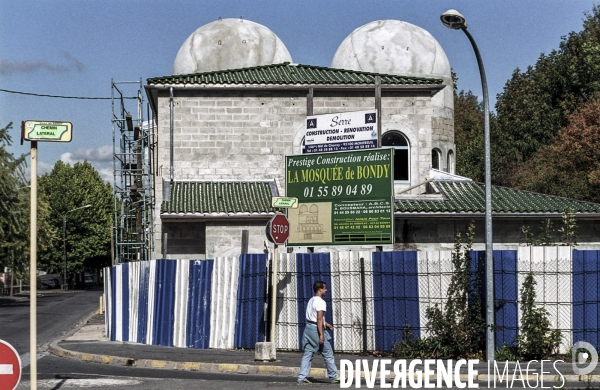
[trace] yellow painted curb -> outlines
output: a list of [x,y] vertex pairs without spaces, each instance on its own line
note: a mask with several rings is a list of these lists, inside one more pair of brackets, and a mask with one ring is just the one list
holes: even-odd
[[108,364],[112,363],[114,359],[113,358],[112,356],[102,355],[101,357],[102,363],[106,363]]
[[154,360],[150,360],[149,363],[150,363],[150,367],[155,368],[163,368],[166,366],[167,362],[165,361]]
[[222,364],[218,364],[218,370],[220,371],[233,372],[237,372],[239,366],[238,364],[234,364],[220,363]]
[[89,354],[85,353],[87,354],[82,354],[82,355],[81,359],[85,361],[93,361],[94,357],[94,355],[93,354]]
[[259,373],[268,374],[275,374],[278,372],[278,368],[280,367],[272,366],[258,366],[258,371]]
[[179,365],[179,369],[183,370],[198,371],[200,366],[199,363],[189,362],[181,362]]

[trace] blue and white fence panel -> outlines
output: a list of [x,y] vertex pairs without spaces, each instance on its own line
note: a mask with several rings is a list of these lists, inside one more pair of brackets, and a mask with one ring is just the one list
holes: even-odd
[[[181,347],[206,348],[253,348],[256,342],[265,341],[265,324],[268,319],[268,269],[267,254],[256,254],[210,260],[156,260],[123,264],[105,270],[106,324],[107,336],[112,340]],[[313,294],[312,285],[316,280],[324,280],[328,285],[326,321],[334,324],[333,345],[336,351],[353,352],[392,349],[395,341],[401,340],[405,326],[409,326],[415,336],[426,336],[426,310],[433,305],[444,306],[452,273],[452,255],[450,251],[420,251],[366,252],[351,251],[337,253],[279,254],[276,315],[277,320],[276,345],[279,350],[298,350],[305,323],[305,306]],[[549,310],[552,327],[560,329],[563,335],[562,350],[566,351],[576,341],[587,341],[598,347],[600,342],[600,250],[574,250],[568,247],[523,247],[516,251],[494,251],[495,269],[494,283],[495,299],[496,345],[513,344],[518,331],[521,317],[520,290],[526,274],[533,271],[536,281],[537,304]],[[485,258],[484,251],[472,252],[472,273],[476,264]]]

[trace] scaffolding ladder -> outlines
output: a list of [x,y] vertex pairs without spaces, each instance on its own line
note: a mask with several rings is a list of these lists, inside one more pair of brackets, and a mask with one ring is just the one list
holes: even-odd
[[153,162],[156,143],[155,132],[156,127],[153,120],[144,121],[144,108],[149,113],[149,107],[144,103],[142,79],[138,81],[117,82],[111,79],[113,148],[114,204],[113,227],[113,252],[115,264],[136,261],[150,260],[154,246],[153,225],[154,199],[154,175]]

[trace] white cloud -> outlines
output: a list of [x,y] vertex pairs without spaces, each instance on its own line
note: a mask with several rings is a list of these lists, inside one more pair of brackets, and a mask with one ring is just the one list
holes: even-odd
[[62,51],[61,53],[62,57],[66,60],[66,64],[57,64],[42,60],[33,60],[17,61],[4,58],[0,58],[0,74],[30,73],[44,70],[53,73],[62,73],[72,71],[74,70],[80,72],[86,69],[86,66],[79,60],[73,56],[67,51]]
[[113,160],[113,147],[110,145],[105,145],[98,148],[89,149],[81,148],[78,149],[74,152],[63,153],[60,158],[62,162],[72,165],[83,162],[87,160],[99,173],[103,180],[112,183],[113,181],[113,168],[112,164]]
[[66,163],[73,164],[76,162],[81,162],[85,160],[89,161],[90,163],[95,162],[108,162],[113,160],[113,147],[110,145],[105,145],[98,148],[93,149],[89,149],[79,148],[75,152],[71,153],[72,152],[63,153],[60,160]]

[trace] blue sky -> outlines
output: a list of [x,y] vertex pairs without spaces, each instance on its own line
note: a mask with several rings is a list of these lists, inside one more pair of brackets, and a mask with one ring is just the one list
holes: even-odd
[[[111,97],[111,81],[137,81],[170,74],[174,58],[183,41],[197,28],[218,18],[241,17],[264,25],[274,31],[287,47],[295,63],[329,66],[337,47],[355,29],[373,20],[394,19],[405,21],[426,29],[439,41],[459,79],[459,88],[481,95],[481,86],[475,57],[466,36],[460,32],[447,29],[439,22],[439,15],[451,7],[465,14],[484,61],[492,104],[515,69],[533,65],[541,53],[547,53],[558,47],[561,37],[582,29],[583,12],[592,10],[594,2],[586,0],[535,0],[521,1],[444,0],[426,1],[404,0],[339,1],[317,0],[290,1],[232,0],[211,1],[169,0],[101,0],[2,0],[0,7],[0,89],[65,96]],[[98,168],[106,179],[112,181],[111,100],[82,100],[36,97],[0,92],[0,125],[14,122],[12,151],[18,154],[29,152],[29,145],[18,146],[21,120],[52,120],[72,122],[74,127],[73,141],[69,143],[39,143],[40,174],[49,171],[57,159],[72,163],[86,159]]]

